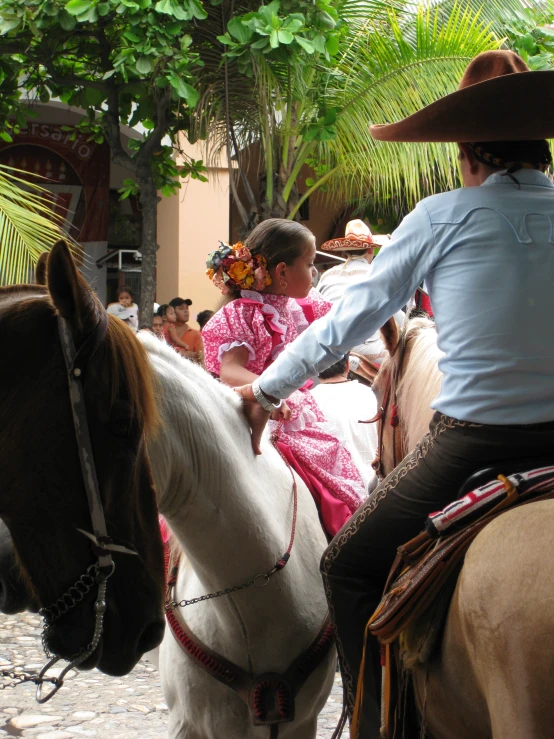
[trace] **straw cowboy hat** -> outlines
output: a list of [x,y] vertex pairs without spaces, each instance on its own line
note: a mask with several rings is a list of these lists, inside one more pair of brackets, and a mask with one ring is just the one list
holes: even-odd
[[366,251],[370,248],[385,245],[389,240],[389,236],[374,236],[369,228],[363,221],[357,219],[348,222],[345,229],[345,236],[342,238],[335,238],[327,241],[319,247],[322,251],[333,252],[348,250],[349,251]]
[[370,131],[373,138],[384,141],[399,142],[456,142],[463,143],[501,141],[522,141],[554,138],[554,71],[543,71],[531,72],[521,57],[511,51],[499,50],[484,52],[475,57],[466,69],[457,91],[444,97],[396,123],[370,126]]

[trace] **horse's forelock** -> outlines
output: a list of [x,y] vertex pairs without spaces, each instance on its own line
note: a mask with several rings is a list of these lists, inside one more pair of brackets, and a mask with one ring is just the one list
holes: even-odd
[[155,379],[145,349],[128,327],[119,318],[109,315],[108,329],[106,339],[111,357],[110,368],[113,403],[118,395],[121,381],[124,381],[134,417],[147,434],[154,434],[160,422],[160,418],[155,399]]

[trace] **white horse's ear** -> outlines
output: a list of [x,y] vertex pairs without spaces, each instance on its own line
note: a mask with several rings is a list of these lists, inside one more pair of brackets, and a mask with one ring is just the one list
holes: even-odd
[[395,318],[392,317],[381,327],[380,332],[385,346],[391,356],[393,355],[397,347],[399,339],[399,333],[397,324]]
[[59,314],[67,320],[71,326],[77,343],[92,331],[99,321],[100,313],[103,309],[89,285],[79,273],[66,243],[60,239],[52,248],[48,257],[46,283],[52,300]]

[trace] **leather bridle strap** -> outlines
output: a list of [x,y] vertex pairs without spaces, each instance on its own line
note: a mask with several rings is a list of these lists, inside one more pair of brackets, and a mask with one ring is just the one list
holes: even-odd
[[113,565],[112,556],[106,547],[113,543],[108,536],[94,461],[85,405],[81,378],[87,362],[91,360],[106,335],[108,322],[107,314],[103,312],[100,320],[93,331],[88,335],[78,351],[76,351],[71,332],[64,317],[58,316],[58,326],[64,358],[68,374],[70,399],[81,470],[90,512],[95,546],[99,569],[109,571]]
[[[93,358],[106,336],[108,325],[108,315],[101,310],[99,321],[77,351],[67,321],[62,316],[58,316],[58,327],[68,378],[71,408],[83,482],[85,488],[92,526],[92,533],[77,529],[93,542],[92,549],[97,561],[88,567],[85,573],[54,603],[39,610],[44,619],[43,646],[49,660],[34,680],[37,684],[36,700],[40,703],[48,701],[63,684],[65,675],[87,659],[96,649],[102,636],[104,616],[106,609],[106,590],[108,578],[112,575],[115,568],[111,552],[115,551],[136,555],[134,551],[114,543],[108,535],[95,465],[87,417],[82,377],[86,364]],[[57,677],[51,677],[46,673],[62,658],[49,652],[46,642],[49,629],[58,618],[77,606],[96,586],[97,590],[94,606],[95,623],[91,641],[73,656]],[[46,695],[42,696],[42,687],[46,681],[54,685]]]

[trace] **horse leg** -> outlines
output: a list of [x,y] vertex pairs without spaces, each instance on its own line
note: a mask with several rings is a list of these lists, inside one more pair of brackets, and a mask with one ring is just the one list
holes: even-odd
[[[554,683],[554,660],[545,658],[545,652],[552,648],[547,635],[529,625],[513,623],[517,619],[509,619],[497,629],[493,643],[487,654],[488,664],[484,685],[492,729],[492,739],[549,739],[553,736],[554,714],[552,687]],[[545,613],[552,606],[545,602]]]
[[468,650],[467,631],[462,614],[463,590],[458,582],[450,607],[442,642],[440,653],[429,665],[415,668],[413,675],[415,693],[420,715],[431,736],[435,739],[491,739],[491,731],[488,716],[487,702],[475,673],[472,655]]

